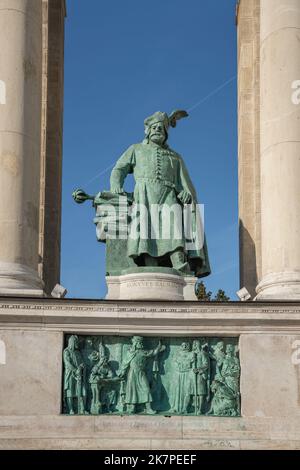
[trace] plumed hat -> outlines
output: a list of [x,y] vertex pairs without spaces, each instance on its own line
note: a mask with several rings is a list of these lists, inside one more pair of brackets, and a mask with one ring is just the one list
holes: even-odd
[[148,117],[144,120],[145,129],[145,133],[147,134],[150,127],[154,124],[158,122],[163,122],[166,132],[170,126],[172,127],[176,127],[177,120],[188,116],[187,112],[183,110],[175,110],[177,111],[173,111],[168,117],[167,113],[159,111]]
[[148,117],[144,120],[144,124],[146,129],[151,127],[154,124],[158,122],[163,122],[165,129],[167,130],[169,126],[169,118],[167,114],[167,113],[159,111],[157,112],[156,112],[152,115]]

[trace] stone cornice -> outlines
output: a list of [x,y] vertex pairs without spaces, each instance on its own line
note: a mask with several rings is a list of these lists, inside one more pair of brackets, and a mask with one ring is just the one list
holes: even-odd
[[106,301],[67,299],[27,298],[0,297],[0,325],[5,328],[41,328],[68,331],[95,332],[101,332],[109,334],[129,334],[133,332],[139,332],[145,334],[180,334],[184,335],[209,334],[237,335],[243,333],[253,333],[300,334],[300,302],[251,302],[247,303],[237,302],[230,302],[222,304],[214,302],[203,303],[193,302],[156,302]]

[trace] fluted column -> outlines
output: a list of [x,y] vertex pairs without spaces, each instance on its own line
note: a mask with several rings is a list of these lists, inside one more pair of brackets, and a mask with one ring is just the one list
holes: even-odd
[[42,49],[42,0],[0,0],[0,78],[6,85],[6,103],[0,106],[0,294],[42,295],[42,283],[38,275],[39,200],[40,188],[40,145],[41,123]]
[[257,288],[258,298],[263,300],[274,299],[300,299],[300,106],[292,102],[292,83],[300,79],[300,0],[261,0],[260,68],[261,78],[261,212],[262,234],[262,279]]

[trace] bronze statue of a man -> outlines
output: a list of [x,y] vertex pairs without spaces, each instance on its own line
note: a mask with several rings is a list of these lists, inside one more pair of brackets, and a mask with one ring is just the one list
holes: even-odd
[[84,369],[85,367],[83,358],[79,349],[78,335],[71,335],[68,340],[68,346],[63,350],[64,373],[64,395],[66,399],[69,414],[75,414],[74,405],[75,400],[77,403],[77,410],[78,414],[87,414],[85,408],[86,386],[84,379]]
[[[169,116],[163,112],[156,112],[144,121],[145,129],[145,138],[142,142],[130,146],[120,158],[112,171],[110,181],[110,191],[115,194],[124,194],[123,184],[127,175],[133,173],[135,181],[134,202],[138,207],[139,214],[146,210],[147,216],[140,220],[137,234],[129,237],[127,247],[128,255],[140,266],[156,266],[171,267],[184,274],[193,274],[199,278],[210,274],[210,269],[205,239],[199,218],[197,214],[197,199],[195,190],[181,156],[169,147],[167,143],[169,126],[175,127],[178,119],[188,116],[185,111],[175,111]],[[163,224],[166,220],[165,214],[173,212],[174,218],[170,217],[171,223],[171,231],[169,236],[164,236]],[[154,222],[154,212],[157,216],[156,221],[155,236],[143,236],[146,232],[145,225],[153,228]],[[190,217],[186,217],[183,210],[188,204],[190,208]]]
[[154,358],[165,350],[165,346],[163,346],[159,340],[158,345],[154,350],[144,350],[143,338],[139,336],[132,336],[132,345],[124,359],[119,374],[120,377],[126,380],[124,403],[126,404],[128,413],[132,414],[136,412],[136,407],[139,405],[143,405],[145,414],[153,414],[157,413],[151,408],[152,398],[149,382],[146,371],[147,358]]

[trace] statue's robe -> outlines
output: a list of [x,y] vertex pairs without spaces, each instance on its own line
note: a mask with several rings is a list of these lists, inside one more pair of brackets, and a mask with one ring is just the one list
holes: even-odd
[[174,360],[176,371],[173,378],[174,384],[170,398],[171,403],[173,411],[177,413],[186,413],[188,404],[191,396],[195,394],[195,375],[193,371],[194,357],[194,353],[191,351],[179,351]]
[[154,351],[146,351],[142,349],[131,349],[128,353],[122,365],[122,371],[124,372],[128,369],[126,384],[125,401],[126,404],[143,404],[152,402],[152,398],[149,384],[146,373],[146,364],[147,358],[155,355]]
[[79,350],[73,350],[67,346],[63,353],[63,358],[65,370],[64,377],[64,386],[65,396],[72,398],[85,395],[85,387],[82,383],[79,390],[79,380],[77,374],[78,367],[83,364],[83,360],[81,354]]
[[195,380],[195,386],[194,395],[205,396],[208,394],[209,382],[210,363],[209,354],[203,351],[197,351],[195,354],[195,368],[201,369],[197,375],[196,373]]
[[[144,141],[129,147],[116,163],[111,175],[111,190],[122,188],[125,179],[128,174],[133,173],[136,184],[134,192],[134,201],[139,211],[141,225],[133,220],[132,227],[128,242],[128,255],[134,259],[145,253],[153,257],[159,258],[171,253],[177,249],[183,249],[187,255],[191,270],[200,278],[210,274],[209,260],[201,218],[198,213],[196,193],[181,156],[166,145],[162,147],[150,142]],[[191,194],[192,200],[189,222],[183,215],[183,211],[176,212],[172,220],[170,232],[166,231],[166,215],[169,209],[180,203],[177,196],[184,190]],[[160,209],[158,213],[158,223],[153,228],[153,205],[159,205]],[[147,214],[144,218],[143,207],[147,209]],[[156,232],[156,237],[152,236]]]

